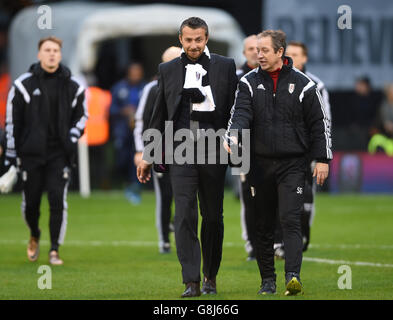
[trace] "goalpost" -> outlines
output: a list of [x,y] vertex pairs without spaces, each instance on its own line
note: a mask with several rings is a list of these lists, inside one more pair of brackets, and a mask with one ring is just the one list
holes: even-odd
[[89,155],[86,135],[85,133],[78,141],[78,161],[79,181],[79,185],[80,195],[85,198],[89,197],[91,193],[89,171],[90,173],[89,162]]

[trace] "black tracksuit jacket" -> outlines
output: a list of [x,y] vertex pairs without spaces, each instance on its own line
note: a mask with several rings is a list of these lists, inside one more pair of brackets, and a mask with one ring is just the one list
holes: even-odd
[[329,122],[323,106],[323,101],[313,81],[303,73],[292,67],[292,61],[289,57],[285,57],[288,63],[283,65],[277,83],[276,93],[273,92],[273,81],[269,74],[259,67],[251,71],[242,77],[239,82],[234,105],[231,111],[231,117],[228,123],[228,136],[231,129],[251,129],[251,139],[252,155],[261,158],[284,158],[304,156],[309,151],[313,159],[327,163],[332,157],[330,131]]
[[49,102],[46,90],[41,84],[44,71],[37,62],[31,66],[28,72],[22,75],[14,81],[9,93],[7,105],[6,128],[6,136],[7,140],[6,151],[6,158],[12,162],[16,157],[20,158],[22,162],[33,162],[39,164],[44,164],[47,158],[49,150],[48,145],[48,136],[50,121],[50,115],[49,108],[58,107],[56,130],[58,134],[59,145],[58,148],[63,150],[70,163],[74,161],[76,150],[76,140],[83,135],[88,115],[86,109],[84,88],[71,74],[70,70],[65,66],[60,64],[58,73],[58,106],[49,106]]

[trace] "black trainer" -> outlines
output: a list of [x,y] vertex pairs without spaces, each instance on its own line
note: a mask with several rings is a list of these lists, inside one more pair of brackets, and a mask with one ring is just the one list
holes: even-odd
[[289,272],[285,274],[286,284],[286,288],[285,295],[287,296],[292,295],[296,295],[300,292],[302,291],[302,283],[301,283],[299,274],[294,272]]
[[268,278],[262,280],[261,289],[259,290],[258,294],[262,295],[275,294],[276,292],[276,282],[274,278]]

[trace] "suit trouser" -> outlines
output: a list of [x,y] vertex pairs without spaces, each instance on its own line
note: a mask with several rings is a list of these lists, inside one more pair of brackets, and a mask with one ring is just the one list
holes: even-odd
[[169,229],[171,214],[171,206],[173,197],[171,184],[169,174],[165,173],[158,173],[153,170],[153,179],[156,198],[156,225],[158,233],[159,241],[159,245],[161,246],[165,243],[170,243],[169,237],[170,227]]
[[300,273],[302,258],[302,245],[301,218],[303,210],[304,197],[303,193],[304,189],[306,162],[304,158],[292,158],[290,159],[258,159],[256,162],[255,172],[256,180],[256,234],[256,256],[260,272],[262,279],[276,277],[274,265],[274,249],[273,249],[275,229],[278,214],[282,229],[285,246],[285,272],[293,272]]
[[[210,164],[202,165],[170,165],[169,169],[175,202],[175,215],[174,219],[175,235],[178,259],[182,267],[182,273],[183,283],[194,282],[200,282],[201,249],[202,246],[203,266],[203,272],[204,276],[210,279],[215,279],[218,272],[221,260],[224,228],[223,219],[223,208],[224,184],[226,165],[220,165]],[[198,238],[198,198],[202,218],[201,231],[201,247]]]
[[69,181],[70,170],[68,166],[67,161],[64,157],[58,157],[49,161],[45,165],[25,167],[22,161],[22,178],[23,182],[22,203],[22,213],[33,237],[40,237],[39,221],[40,213],[40,208],[42,195],[45,189],[47,190],[50,213],[49,225],[51,245],[51,250],[58,250],[59,245],[63,243],[65,235],[67,223],[67,193]]

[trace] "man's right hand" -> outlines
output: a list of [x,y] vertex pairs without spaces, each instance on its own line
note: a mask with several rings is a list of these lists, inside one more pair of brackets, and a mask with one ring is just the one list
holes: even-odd
[[151,176],[151,170],[152,164],[150,164],[145,160],[142,159],[139,164],[137,168],[137,177],[140,183],[146,183],[150,180]]
[[137,168],[140,163],[142,159],[143,153],[141,152],[136,152],[134,156],[134,163]]

